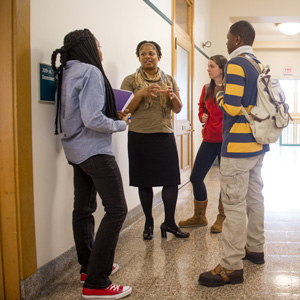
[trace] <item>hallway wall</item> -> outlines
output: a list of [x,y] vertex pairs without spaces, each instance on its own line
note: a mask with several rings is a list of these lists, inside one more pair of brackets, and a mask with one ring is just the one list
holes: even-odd
[[[54,128],[55,108],[53,104],[38,103],[37,62],[50,64],[50,58],[53,50],[62,46],[64,36],[69,32],[78,29],[88,28],[93,32],[100,42],[103,55],[103,66],[107,76],[114,88],[119,88],[124,77],[134,72],[140,66],[135,54],[136,45],[142,40],[155,40],[161,46],[163,55],[159,65],[165,72],[171,74],[172,70],[171,59],[171,40],[172,26],[142,0],[129,0],[125,1],[115,0],[90,0],[82,2],[52,0],[52,1],[31,0],[31,61],[32,83],[32,125],[33,147],[34,199],[37,254],[37,263],[39,268],[66,251],[74,245],[71,224],[71,216],[73,200],[72,168],[67,164],[59,137],[54,135]],[[127,132],[113,134],[113,146],[122,175],[125,193],[129,211],[140,205],[136,188],[129,187],[127,148]],[[202,41],[209,39],[209,0],[195,0],[195,22],[198,26],[195,30],[195,42],[202,50]],[[194,97],[199,98],[202,85],[207,81],[207,59],[199,52],[195,51],[195,82]],[[172,0],[152,1],[164,15],[171,19],[171,6]],[[201,133],[198,120],[194,117],[197,129],[195,133],[194,144],[198,147],[201,141]],[[101,202],[96,215],[96,226],[103,215]],[[194,112],[198,109],[196,101]]]
[[[297,0],[287,0],[284,6],[281,0],[270,0],[262,1],[258,0],[248,1],[244,1],[226,0],[226,6],[222,3],[221,7],[221,0],[211,0],[210,34],[212,43],[211,52],[213,54],[219,53],[225,55],[228,59],[228,55],[226,46],[228,29],[232,23],[230,21],[230,17],[235,17],[248,18],[252,17],[258,19],[265,16],[271,17],[283,16],[295,16],[300,9],[300,2]],[[284,41],[277,43],[270,41],[260,41],[257,44],[258,38],[254,43],[253,48],[256,55],[263,63],[269,65],[273,76],[279,78],[300,78],[300,64],[299,55],[300,51],[299,47],[293,49],[288,46],[287,42]],[[294,75],[283,75],[283,68],[288,66],[292,67],[294,71]],[[289,40],[293,41],[292,36]]]
[[[300,79],[300,62],[299,57],[300,53],[300,49],[279,49],[273,48],[275,49],[254,49],[255,53],[260,60],[266,65],[266,64],[270,65],[271,73],[275,77],[281,79]],[[286,67],[292,67],[294,73],[290,75],[284,75],[282,70]]]

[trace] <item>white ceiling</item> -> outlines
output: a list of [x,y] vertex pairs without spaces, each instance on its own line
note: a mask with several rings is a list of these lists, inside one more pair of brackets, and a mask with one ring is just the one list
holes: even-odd
[[233,23],[237,21],[242,19],[247,20],[252,23],[253,27],[255,28],[256,34],[256,41],[300,41],[300,33],[296,35],[292,36],[286,35],[280,32],[275,24],[283,22],[300,22],[300,16],[280,17],[281,16],[276,17],[272,16],[273,17],[231,17],[230,20]]

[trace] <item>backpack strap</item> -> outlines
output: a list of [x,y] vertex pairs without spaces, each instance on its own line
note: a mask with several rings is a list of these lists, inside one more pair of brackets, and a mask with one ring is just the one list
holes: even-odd
[[240,57],[244,58],[250,62],[255,68],[260,75],[262,72],[258,65],[252,58],[252,57],[246,54],[241,54],[237,56]]
[[[206,84],[205,85],[205,95],[206,95],[209,85],[208,83]],[[206,101],[204,101],[204,106],[206,115],[208,113],[206,105]]]
[[[242,55],[238,55],[238,57],[241,57],[245,59],[250,62],[257,71],[259,75],[263,73],[265,76],[264,75],[261,79],[265,86],[266,91],[269,93],[271,93],[271,92],[268,87],[269,85],[270,79],[271,81],[271,76],[269,75],[268,74],[270,70],[270,69],[269,65],[263,66],[263,70],[260,69],[258,65],[252,58],[252,57],[246,54],[240,54]],[[273,100],[274,98],[273,96],[273,98],[271,97]]]
[[[241,57],[245,59],[251,63],[256,70],[257,70],[258,74],[261,74],[262,72],[258,66],[258,65],[249,55],[245,54],[241,54],[237,56],[240,57]],[[243,106],[242,104],[241,106],[241,110],[245,117],[248,121],[250,123],[252,123],[250,122],[254,120],[253,119],[247,112]]]
[[241,106],[241,110],[248,122],[251,123],[253,120],[252,116],[249,115],[243,106],[242,104]]

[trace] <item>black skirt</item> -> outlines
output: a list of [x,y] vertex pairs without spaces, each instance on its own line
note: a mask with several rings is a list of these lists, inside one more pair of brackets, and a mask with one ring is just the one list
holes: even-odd
[[129,164],[130,186],[143,187],[166,186],[176,186],[180,184],[180,175],[178,155],[176,145],[175,138],[173,133],[163,133],[143,134],[130,131],[128,133],[128,146]]

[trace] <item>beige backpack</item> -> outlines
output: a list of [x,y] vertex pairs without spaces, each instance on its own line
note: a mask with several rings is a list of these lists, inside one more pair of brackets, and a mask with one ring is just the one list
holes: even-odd
[[269,73],[270,69],[268,65],[261,71],[256,62],[248,55],[244,54],[238,56],[246,59],[255,67],[259,74],[257,81],[257,87],[258,91],[257,96],[257,103],[251,110],[249,115],[243,106],[241,110],[250,124],[250,126],[253,135],[257,143],[262,144],[267,144],[276,142],[279,138],[282,132],[283,128],[287,127],[289,123],[292,119],[288,111],[289,107],[287,103],[285,103],[285,95],[277,79],[272,79]]

